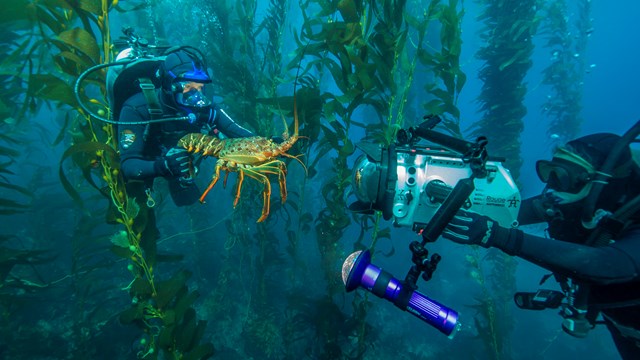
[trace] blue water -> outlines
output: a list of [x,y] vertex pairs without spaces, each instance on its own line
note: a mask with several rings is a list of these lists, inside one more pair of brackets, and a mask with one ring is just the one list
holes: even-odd
[[[0,217],[1,234],[13,234],[12,247],[23,249],[51,249],[58,258],[43,265],[14,267],[14,276],[49,286],[39,292],[18,291],[21,301],[6,308],[0,327],[0,358],[49,359],[94,359],[133,358],[140,349],[140,334],[133,325],[121,326],[114,315],[128,307],[131,298],[123,289],[132,280],[125,263],[108,252],[108,238],[116,229],[104,224],[104,199],[86,184],[78,181],[78,189],[87,199],[94,214],[83,214],[73,203],[58,182],[58,164],[68,141],[52,146],[67,111],[52,108],[39,111],[28,126],[21,127],[24,144],[13,144],[22,154],[10,173],[0,175],[35,192],[28,213]],[[356,348],[358,332],[346,326],[352,314],[354,293],[337,294],[326,308],[340,311],[320,312],[327,288],[314,229],[300,237],[295,265],[286,252],[286,230],[282,216],[267,229],[279,239],[273,265],[265,275],[260,272],[257,243],[236,241],[228,232],[234,230],[254,240],[256,228],[251,218],[241,230],[228,222],[232,211],[233,187],[216,186],[207,205],[180,210],[167,201],[157,211],[161,251],[185,254],[182,262],[161,264],[163,277],[182,267],[195,273],[188,283],[190,289],[198,289],[202,297],[195,304],[198,318],[209,321],[203,341],[213,342],[219,359],[335,359],[327,349],[335,335],[342,350]],[[441,240],[428,248],[444,257],[432,281],[419,283],[421,292],[460,312],[462,329],[453,340],[385,301],[368,294],[365,359],[495,359],[478,338],[473,305],[484,294],[468,262],[469,256],[486,262],[486,250],[473,250]],[[591,70],[584,75],[581,135],[597,132],[623,133],[640,118],[639,100],[640,82],[638,37],[639,32],[640,4],[632,1],[592,1],[593,30],[583,57]],[[620,359],[607,331],[600,326],[590,332],[587,339],[575,339],[560,330],[561,318],[553,309],[543,312],[523,312],[510,303],[495,317],[506,318],[511,327],[503,332],[508,350],[500,359]],[[534,38],[533,66],[526,77],[528,88],[521,154],[524,160],[520,177],[523,198],[540,193],[543,186],[535,174],[535,160],[550,157],[553,147],[547,131],[549,122],[540,111],[550,89],[541,82],[541,74],[551,58],[541,39]],[[133,21],[151,38],[161,20],[167,29],[175,29],[169,39],[196,38],[188,25],[215,24],[212,14],[200,12],[198,3],[158,1],[156,7],[133,14],[112,14],[113,29]],[[458,103],[466,136],[472,123],[481,118],[476,100],[482,85],[475,75],[482,65],[474,55],[483,44],[478,34],[481,25],[476,20],[480,4],[467,0],[463,28],[463,50],[460,61],[468,79]],[[377,246],[376,264],[402,279],[411,265],[408,243],[420,239],[408,229],[391,229],[392,240],[382,239]],[[302,182],[290,181],[291,201],[299,201],[295,192],[305,192],[305,209],[315,216],[324,203],[320,189],[332,164],[326,159],[317,166],[321,174],[301,188]],[[535,291],[545,270],[518,259],[514,286],[521,291]],[[70,275],[75,264],[72,240],[81,233],[95,240],[83,261],[96,264],[90,274]],[[297,32],[302,21],[295,2],[290,5],[282,49],[287,63],[296,47],[291,32]],[[360,227],[353,222],[336,246],[339,254],[346,258],[360,233]],[[301,309],[301,299],[317,300],[295,319],[309,326],[292,327],[291,308]],[[261,290],[256,288],[263,275],[267,280],[269,305],[253,302]],[[258,333],[266,336],[276,352],[266,352],[263,344],[255,345],[250,335]],[[290,178],[300,180],[304,171],[293,161],[290,166]],[[6,340],[34,347],[17,353]],[[214,167],[211,162],[198,181],[205,185]],[[328,314],[337,315],[328,328],[312,327],[325,321]],[[264,16],[268,5],[261,1],[255,16]],[[255,331],[258,319],[275,327]],[[349,135],[356,142],[364,133],[355,127]],[[190,45],[208,47],[210,40],[204,38]],[[275,182],[271,203],[279,202]],[[524,229],[541,235],[541,227]],[[0,187],[0,199],[10,191]],[[382,222],[381,228],[391,227],[390,222]],[[334,264],[337,279],[340,264]],[[292,87],[283,85],[283,93]]]

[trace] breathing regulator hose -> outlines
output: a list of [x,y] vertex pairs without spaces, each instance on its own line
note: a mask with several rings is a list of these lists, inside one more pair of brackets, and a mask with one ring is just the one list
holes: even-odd
[[85,104],[80,95],[80,87],[82,83],[88,75],[98,70],[109,67],[116,66],[124,66],[132,63],[137,60],[135,59],[127,61],[120,61],[109,63],[96,65],[84,71],[78,78],[75,83],[74,90],[74,94],[79,105],[85,113],[96,119],[107,123],[114,124],[118,124],[118,122],[101,116],[97,114],[88,108]]
[[[100,121],[107,123],[116,125],[120,123],[119,121],[112,120],[99,115],[87,107],[80,95],[80,89],[82,83],[88,75],[98,70],[105,68],[117,66],[125,66],[133,63],[139,60],[141,58],[135,58],[130,60],[122,60],[109,63],[96,65],[84,71],[77,79],[74,86],[74,94],[79,105],[86,114]],[[173,121],[194,121],[194,114],[190,114],[187,116],[162,118],[158,119],[152,119],[144,121],[130,122],[128,120],[127,124],[132,125],[147,125],[145,124]]]
[[609,175],[615,166],[625,148],[640,135],[640,121],[639,121],[627,131],[615,145],[600,170],[596,173],[592,189],[587,197],[583,208],[582,219],[583,223],[591,223],[593,220],[596,203],[604,187],[608,182]]

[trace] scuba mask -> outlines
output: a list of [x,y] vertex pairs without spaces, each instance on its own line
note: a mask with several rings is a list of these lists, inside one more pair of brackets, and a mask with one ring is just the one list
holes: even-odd
[[[616,157],[614,166],[603,172],[601,168],[609,155],[608,152],[620,138],[612,134],[595,134],[586,137],[580,138],[568,143],[566,147],[561,147],[556,150],[551,161],[540,160],[536,164],[536,170],[539,177],[546,185],[542,195],[545,200],[544,210],[547,215],[548,228],[549,234],[552,238],[560,240],[580,243],[584,242],[603,217],[619,208],[629,192],[629,177],[632,172],[632,162],[629,150]],[[589,202],[597,189],[598,195],[593,205],[589,206]],[[581,216],[587,207],[591,217]]]
[[201,113],[210,111],[212,104],[212,81],[203,64],[191,54],[185,51],[180,51],[169,54],[166,58],[164,64],[159,75],[163,78],[163,90],[175,101],[176,105],[189,113]]
[[541,160],[536,163],[536,171],[540,180],[546,184],[543,194],[548,200],[548,206],[547,210],[551,216],[548,220],[549,224],[548,232],[551,237],[558,240],[573,242],[579,242],[588,236],[589,231],[584,228],[579,216],[583,200],[589,196],[593,186],[593,181],[596,170],[587,160],[563,147],[557,149],[551,161]]
[[174,83],[173,87],[174,93],[174,98],[177,104],[197,112],[204,109],[208,110],[212,104],[209,86],[204,83],[192,81],[179,81]]
[[557,198],[559,204],[573,203],[581,200],[587,197],[590,192],[596,169],[588,161],[576,154],[564,148],[559,148],[554,155],[552,161],[541,160],[536,163],[536,171],[541,181],[547,184],[546,188],[553,196]]

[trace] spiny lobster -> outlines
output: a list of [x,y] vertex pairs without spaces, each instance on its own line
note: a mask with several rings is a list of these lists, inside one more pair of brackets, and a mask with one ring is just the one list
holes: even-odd
[[278,176],[282,204],[286,201],[287,194],[286,183],[287,168],[285,163],[276,157],[281,156],[288,157],[298,161],[307,171],[303,162],[296,156],[291,155],[286,152],[298,141],[298,118],[296,108],[296,100],[294,95],[294,134],[289,136],[285,122],[284,142],[278,144],[267,138],[258,136],[243,138],[230,138],[220,139],[214,136],[197,133],[187,134],[179,140],[178,145],[186,149],[191,153],[199,153],[203,156],[213,156],[218,158],[215,168],[215,172],[207,188],[202,194],[199,200],[203,203],[206,196],[219,180],[221,170],[226,172],[223,184],[226,188],[226,181],[230,172],[238,172],[235,198],[233,206],[237,206],[240,198],[242,184],[246,175],[262,183],[264,187],[263,194],[263,206],[261,215],[257,222],[263,222],[269,214],[270,206],[271,185],[267,175],[272,174]]

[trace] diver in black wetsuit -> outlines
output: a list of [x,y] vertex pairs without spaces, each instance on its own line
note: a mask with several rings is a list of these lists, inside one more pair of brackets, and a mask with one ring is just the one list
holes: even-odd
[[[606,214],[599,223],[591,225],[582,220],[581,215],[595,181],[601,181],[595,176],[620,138],[618,135],[601,133],[587,136],[571,141],[556,151],[551,161],[539,160],[535,168],[541,180],[547,184],[543,194],[523,201],[519,218],[520,225],[547,222],[550,239],[526,234],[521,230],[504,228],[488,217],[461,210],[448,225],[442,236],[457,243],[499,248],[507,254],[520,257],[551,271],[575,303],[575,307],[564,308],[563,329],[573,336],[584,337],[593,326],[600,312],[623,359],[640,359],[640,214],[637,205],[629,207],[630,203],[636,204],[640,193],[640,169],[633,159],[628,144],[620,154],[595,204],[600,214]],[[518,298],[516,293],[516,303],[523,308],[542,309],[531,303],[533,296]]]
[[[123,175],[128,180],[141,180],[146,182],[145,187],[150,188],[154,178],[161,176],[167,178],[173,201],[179,206],[189,205],[195,202],[200,193],[193,181],[194,171],[192,156],[184,149],[177,147],[178,139],[189,133],[221,134],[230,138],[255,136],[252,132],[238,125],[221,109],[211,102],[211,95],[206,92],[211,80],[206,70],[195,55],[183,49],[168,55],[157,72],[162,84],[161,89],[151,90],[151,93],[139,92],[125,101],[118,117],[119,148]],[[184,117],[190,120],[165,121],[146,124],[151,118]]]

